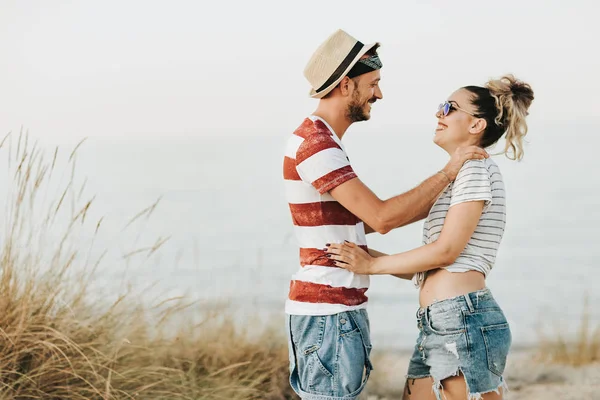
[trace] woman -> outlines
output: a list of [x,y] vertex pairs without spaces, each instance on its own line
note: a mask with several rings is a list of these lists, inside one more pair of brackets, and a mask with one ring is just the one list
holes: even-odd
[[[337,266],[364,274],[390,274],[407,279],[413,279],[420,290],[417,320],[420,333],[408,370],[404,399],[442,399],[442,391],[445,399],[501,399],[505,384],[502,376],[511,342],[510,328],[502,311],[485,284],[485,279],[492,269],[505,226],[505,194],[502,176],[495,162],[490,158],[483,160],[472,160],[465,163],[455,181],[451,182],[432,207],[424,224],[423,246],[400,254],[386,255],[373,251],[369,254],[352,243],[328,245],[328,257],[334,259]],[[526,117],[534,96],[530,86],[508,75],[496,80],[491,80],[484,87],[468,86],[455,91],[447,101],[440,105],[436,114],[438,121],[434,142],[451,154],[458,146],[477,145],[486,148],[494,144],[504,135],[506,140],[504,152],[512,160],[519,160],[523,157],[522,140],[527,132]]]

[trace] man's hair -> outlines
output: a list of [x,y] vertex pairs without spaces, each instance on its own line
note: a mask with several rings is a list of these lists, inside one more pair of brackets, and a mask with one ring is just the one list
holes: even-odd
[[[360,58],[362,59],[374,56],[378,54],[377,51],[381,44],[377,43],[372,47]],[[340,85],[338,84],[337,86],[324,96],[323,95],[322,99],[326,99],[331,96],[332,92]],[[358,84],[358,80],[360,79],[360,75],[353,78],[351,78],[355,84]]]
[[379,42],[378,44],[377,42],[372,48],[367,51],[363,57],[364,58],[366,57],[364,56],[370,57],[376,55],[377,55],[377,51],[380,46]]

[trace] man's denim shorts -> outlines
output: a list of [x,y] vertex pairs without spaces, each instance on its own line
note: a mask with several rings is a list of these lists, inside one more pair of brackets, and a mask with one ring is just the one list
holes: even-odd
[[482,290],[435,303],[417,311],[417,325],[420,332],[409,366],[407,377],[408,390],[410,390],[410,380],[427,377],[433,377],[433,390],[438,400],[442,399],[443,386],[441,381],[462,372],[468,387],[469,399],[478,399],[482,394],[494,391],[498,392],[500,388],[507,390],[503,375],[512,338],[510,329],[505,316],[488,288]]
[[369,357],[371,351],[370,330],[367,310],[361,309],[331,315],[319,316],[288,315],[287,319],[290,368],[290,383],[295,392],[304,400],[351,400],[357,398],[363,389],[369,377],[372,367]]

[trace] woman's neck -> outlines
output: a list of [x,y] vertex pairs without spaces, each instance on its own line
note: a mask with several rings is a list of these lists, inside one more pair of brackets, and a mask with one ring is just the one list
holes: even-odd
[[446,152],[450,155],[454,154],[454,153],[458,148],[472,146],[480,146],[480,145],[479,141],[475,138],[472,140],[467,140],[462,142],[456,143],[449,143],[443,147]]

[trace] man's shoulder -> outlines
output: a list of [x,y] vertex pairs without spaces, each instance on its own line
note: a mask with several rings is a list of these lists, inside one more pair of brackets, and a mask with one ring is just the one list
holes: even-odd
[[326,140],[330,139],[333,140],[333,134],[325,124],[319,119],[314,119],[307,117],[302,123],[293,133],[296,136],[298,136],[306,140],[308,139],[317,140]]

